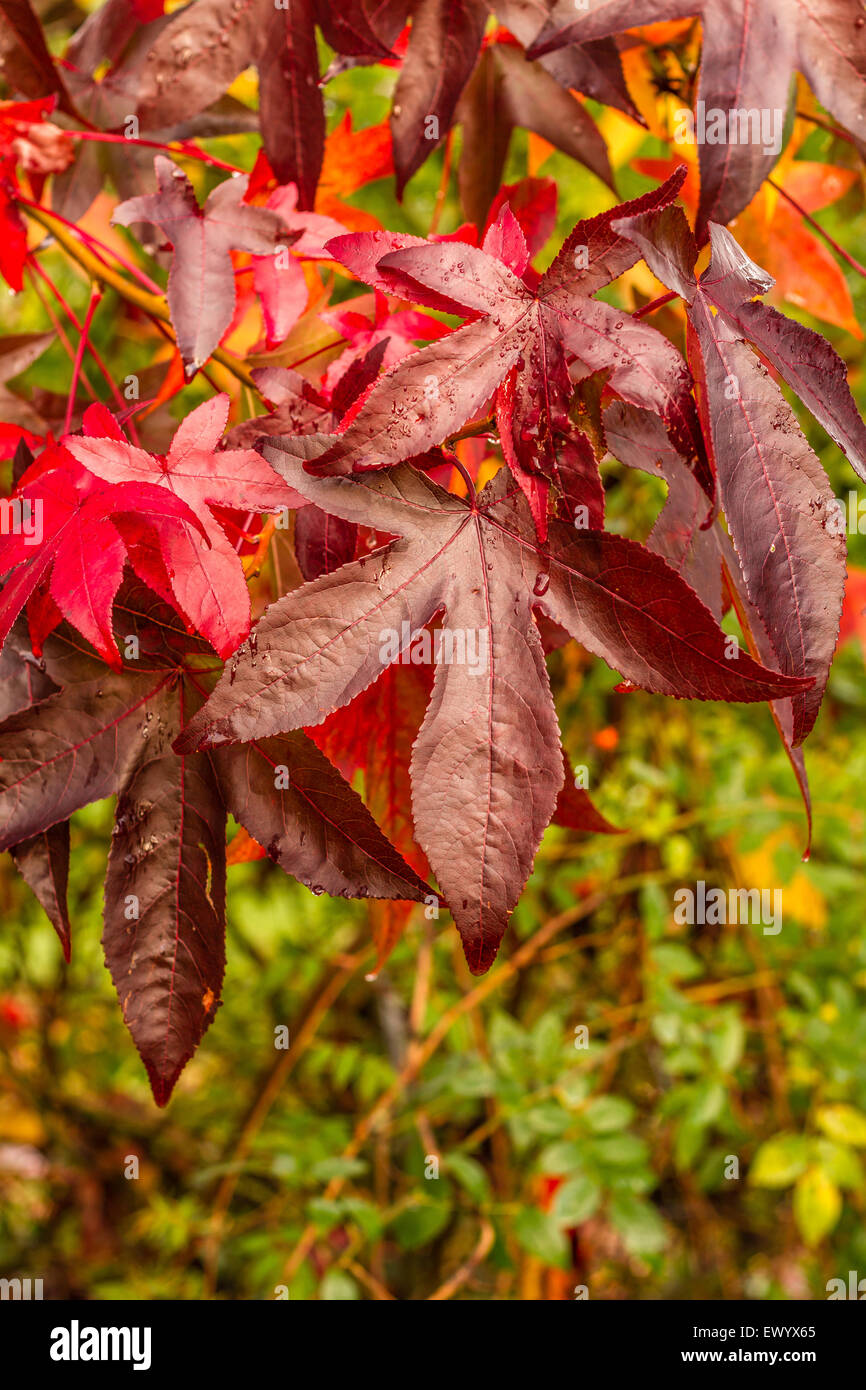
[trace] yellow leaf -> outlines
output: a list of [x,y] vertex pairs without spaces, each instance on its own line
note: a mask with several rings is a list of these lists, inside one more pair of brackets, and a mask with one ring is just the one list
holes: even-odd
[[842,1210],[842,1197],[839,1189],[820,1167],[812,1166],[799,1178],[794,1190],[793,1210],[797,1226],[806,1243],[811,1246],[817,1245],[837,1224]]
[[820,1107],[816,1113],[816,1122],[823,1132],[836,1141],[858,1147],[866,1147],[866,1115],[850,1105],[840,1103]]

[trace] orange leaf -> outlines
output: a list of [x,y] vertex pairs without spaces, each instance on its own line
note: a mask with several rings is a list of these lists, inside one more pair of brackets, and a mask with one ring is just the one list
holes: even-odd
[[265,857],[266,850],[241,826],[227,848],[226,861],[229,866],[237,864],[256,861]]
[[387,122],[358,131],[353,131],[351,114],[346,112],[344,119],[327,138],[316,206],[316,211],[324,211],[319,205],[319,197],[340,197],[353,193],[370,182],[393,174],[393,164],[390,127]]

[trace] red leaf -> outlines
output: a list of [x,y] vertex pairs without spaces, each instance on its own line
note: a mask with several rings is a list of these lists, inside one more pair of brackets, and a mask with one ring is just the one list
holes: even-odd
[[[229,655],[249,631],[250,601],[242,564],[211,508],[219,504],[244,511],[265,512],[295,505],[298,499],[255,451],[219,449],[228,416],[229,398],[223,394],[202,404],[181,422],[165,459],[152,456],[121,438],[66,438],[68,450],[96,475],[114,483],[138,483],[166,492],[193,511],[205,540],[196,537],[186,523],[166,538],[162,551],[171,588],[180,611],[223,657]],[[93,415],[85,412],[85,429],[105,428],[103,415]],[[141,576],[151,584],[153,569]]]
[[161,528],[167,543],[194,527],[204,535],[202,524],[181,497],[168,494],[145,479],[114,481],[106,488],[62,448],[52,447],[25,473],[11,505],[20,507],[21,526],[0,538],[0,574],[9,574],[0,599],[0,642],[4,641],[14,620],[42,580],[49,579],[51,595],[59,610],[87,639],[110,665],[120,665],[112,631],[112,604],[122,576],[127,551],[114,519],[123,514],[145,513]]
[[[699,351],[701,384],[700,403],[712,444],[722,503],[743,574],[746,590],[765,627],[781,669],[790,675],[811,677],[813,687],[793,698],[793,745],[803,742],[817,717],[837,640],[845,578],[845,542],[836,516],[834,495],[823,468],[799,428],[795,415],[760,361],[747,346],[737,320],[745,300],[767,284],[762,272],[744,255],[728,231],[711,224],[713,259],[700,281],[695,279],[696,244],[681,209],[670,208],[617,222],[617,229],[634,240],[656,276],[685,298]],[[775,314],[773,330],[778,341],[785,341],[776,320],[785,321]]]

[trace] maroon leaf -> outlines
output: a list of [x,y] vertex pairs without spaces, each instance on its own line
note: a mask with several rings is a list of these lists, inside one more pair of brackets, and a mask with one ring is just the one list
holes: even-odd
[[[811,730],[821,704],[838,635],[845,581],[845,541],[839,530],[833,493],[823,468],[801,432],[794,413],[723,307],[724,299],[744,299],[747,274],[751,283],[767,285],[724,228],[712,227],[714,257],[698,282],[692,272],[698,251],[681,209],[670,208],[617,222],[618,231],[633,238],[656,275],[685,298],[701,355],[701,406],[713,448],[722,504],[743,573],[746,590],[765,626],[781,669],[791,675],[812,677],[812,687],[793,698],[793,744],[798,746]],[[721,281],[725,286],[719,312],[713,302]]]
[[275,11],[269,22],[268,40],[258,63],[260,84],[259,107],[263,143],[266,155],[279,184],[296,184],[300,209],[313,209],[322,164],[325,140],[325,114],[323,97],[318,84],[319,65],[314,22],[315,0],[287,0],[288,9]]
[[12,856],[20,873],[46,912],[60,940],[65,959],[69,963],[71,952],[71,930],[68,911],[67,894],[70,847],[69,821],[65,821],[50,827],[45,831],[11,848]]
[[127,585],[117,603],[118,630],[137,637],[139,657],[115,672],[83,653],[67,627],[58,630],[45,645],[45,671],[29,652],[19,627],[0,657],[0,702],[12,712],[0,724],[0,848],[12,848],[21,869],[52,918],[68,956],[69,924],[65,909],[68,815],[93,801],[116,793],[117,807],[105,891],[105,951],[127,1023],[146,1065],[157,1104],[163,1104],[218,1007],[224,963],[225,816],[228,808],[283,868],[313,888],[348,896],[424,900],[430,891],[382,834],[358,796],[303,733],[215,754],[177,756],[170,747],[216,674],[202,641],[184,633],[172,611],[139,586]]
[[267,738],[242,746],[214,750],[212,756],[227,807],[243,827],[265,848],[269,857],[317,894],[323,891],[335,896],[422,901],[432,892],[385,837],[360,798],[307,735],[297,732],[278,738]]
[[751,343],[771,363],[844,453],[860,477],[866,481],[866,425],[854,402],[848,382],[846,366],[825,337],[754,298],[772,288],[773,279],[751,262],[729,233],[712,223],[709,228],[715,270],[712,281],[703,276],[702,286],[709,301],[737,331],[738,336]]
[[[797,70],[805,75],[819,101],[841,124],[861,139],[866,135],[866,29],[861,0],[768,0],[757,6],[750,0],[588,0],[577,10],[572,0],[558,0],[550,19],[530,50],[533,57],[575,42],[582,44],[633,28],[695,14],[702,18],[703,46],[697,97],[707,118],[707,139],[700,141],[701,195],[698,224],[702,238],[709,220],[727,223],[745,208],[778,158],[792,77]],[[728,116],[754,113],[760,123],[762,112],[775,119],[760,136],[748,120],[745,140],[738,120],[732,131]],[[723,113],[722,141],[710,144],[712,113]]]
[[635,683],[660,692],[704,698],[761,699],[805,685],[770,673],[745,657],[726,663],[723,635],[693,592],[663,561],[620,537],[552,524],[549,547],[538,546],[527,506],[504,468],[474,503],[452,496],[407,466],[386,473],[312,478],[302,465],[330,447],[328,436],[266,442],[266,455],[300,491],[337,516],[403,537],[381,550],[293,592],[271,605],[177,745],[185,750],[265,737],[321,721],[368,686],[444,608],[452,658],[462,633],[463,659],[437,661],[432,699],[412,757],[413,811],[417,836],[447,897],[472,971],[483,972],[493,959],[562,786],[563,771],[557,724],[533,609],[540,609]]
[[33,10],[29,0],[0,0],[0,14],[2,21],[0,28],[0,74],[12,90],[32,99],[56,93],[61,109],[72,115],[76,115],[75,109],[61,76],[47,47],[41,25]]
[[604,426],[608,448],[613,456],[626,465],[663,478],[668,486],[668,497],[647,541],[648,548],[660,555],[683,576],[720,622],[723,608],[721,531],[715,526],[707,527],[708,511],[706,497],[682,458],[672,447],[659,420],[647,412],[621,402],[613,402],[604,413]]
[[82,679],[33,706],[8,717],[0,726],[0,850],[9,848],[69,818],[73,811],[113,793],[126,779],[140,744],[150,701],[155,699],[171,679],[165,671],[133,673],[90,669],[90,679]]
[[413,9],[409,45],[395,92],[391,115],[394,162],[398,198],[402,196],[406,184],[448,131],[460,96],[476,64],[487,18],[483,0],[419,0]]
[[0,652],[0,720],[35,703],[56,691],[56,687],[46,672],[44,661],[34,656],[27,632],[26,622],[22,617],[12,628]]
[[[316,0],[315,5],[320,26],[328,44],[342,55],[372,58],[387,58],[391,56],[389,44],[383,42],[382,34],[392,29],[390,11],[395,7],[384,0],[340,0],[340,5],[334,5],[325,0]],[[398,8],[406,16],[411,6],[411,0],[399,0]],[[395,38],[402,24],[399,19],[393,31]]]
[[461,201],[466,215],[482,227],[500,186],[513,129],[521,127],[536,133],[591,170],[610,188],[614,187],[607,148],[596,124],[583,105],[540,64],[528,62],[521,50],[511,42],[496,42],[486,47],[461,101],[458,117],[463,126],[463,146],[459,174]]
[[174,249],[167,294],[172,321],[188,380],[204,364],[230,325],[236,302],[235,281],[230,252],[231,248],[261,254],[271,254],[279,240],[286,241],[279,218],[268,210],[242,203],[249,182],[246,176],[228,179],[213,189],[203,208],[199,207],[193,188],[181,168],[161,154],[154,161],[159,193],[128,199],[115,209],[112,221],[121,225],[146,222],[161,228]]
[[148,51],[139,84],[137,114],[143,129],[165,129],[189,118],[217,101],[241,72],[253,62],[262,45],[274,7],[272,0],[196,0],[173,12],[166,26],[160,26]]
[[[500,431],[508,436],[509,456],[525,471],[553,477],[557,438],[572,432],[568,411],[573,391],[568,359],[584,374],[609,367],[609,385],[627,401],[656,411],[665,420],[672,442],[694,467],[709,494],[713,491],[687,368],[673,346],[656,331],[589,296],[634,263],[636,251],[612,227],[622,210],[641,211],[636,205],[625,204],[619,209],[577,226],[534,290],[488,251],[455,242],[427,243],[388,253],[377,261],[377,273],[418,301],[437,308],[452,300],[474,319],[445,338],[414,353],[386,373],[320,463],[331,472],[387,466],[442,443],[478,413],[516,366],[512,395],[507,403],[499,396]],[[375,233],[340,239],[328,247],[354,270],[374,256],[383,238]],[[681,170],[665,185],[640,203],[642,208],[668,206],[683,183]]]
[[268,414],[255,417],[232,427],[226,436],[226,443],[233,449],[252,449],[260,438],[266,435],[289,433],[304,433],[334,425],[328,403],[311,384],[297,372],[283,368],[254,368],[252,374],[258,389],[273,408]]
[[297,513],[294,538],[295,550],[300,570],[306,580],[312,580],[333,571],[354,558],[357,539],[357,526],[338,517],[332,516],[311,503]]
[[562,753],[565,775],[564,781],[558,797],[552,820],[554,824],[579,833],[592,833],[615,834],[620,833],[595,807],[587,791],[576,784],[568,756],[563,748]]
[[[618,108],[639,122],[644,123],[628,92],[616,43],[610,38],[582,45],[574,45],[543,55],[539,62],[566,88],[579,91],[603,104]],[[544,27],[550,15],[550,0],[488,0],[488,7],[525,48],[529,48]]]

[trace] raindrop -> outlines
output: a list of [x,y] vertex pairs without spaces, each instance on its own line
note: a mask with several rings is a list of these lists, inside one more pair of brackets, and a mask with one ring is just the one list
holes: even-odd
[[543,596],[549,588],[550,578],[549,574],[542,572],[537,575],[534,585],[533,591],[536,596]]

